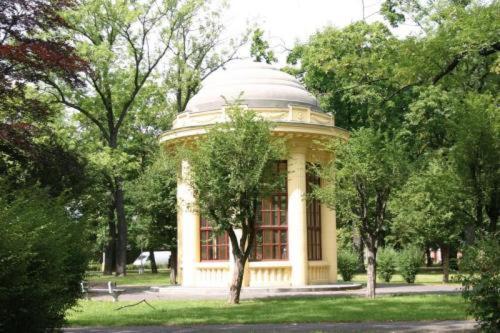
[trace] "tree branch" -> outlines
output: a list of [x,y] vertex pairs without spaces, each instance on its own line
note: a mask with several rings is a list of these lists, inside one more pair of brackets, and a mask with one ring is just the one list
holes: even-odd
[[[460,62],[467,54],[467,52],[463,52],[455,56],[448,64],[443,70],[433,77],[432,82],[435,85],[439,81],[445,76],[450,73],[458,66]],[[487,56],[491,54],[495,53],[500,50],[500,42],[496,42],[485,48],[479,49],[479,55],[483,56]]]
[[106,129],[100,121],[96,118],[87,110],[78,105],[68,101],[65,96],[61,88],[53,81],[45,77],[45,82],[54,88],[58,93],[60,97],[59,102],[78,111],[84,115],[92,122],[98,127],[105,139],[109,142],[110,138],[109,134]]

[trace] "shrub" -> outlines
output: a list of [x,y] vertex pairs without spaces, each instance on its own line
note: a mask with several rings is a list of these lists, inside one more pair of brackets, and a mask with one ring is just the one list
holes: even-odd
[[423,262],[423,253],[418,247],[414,246],[409,246],[399,253],[398,258],[398,269],[400,273],[404,279],[407,283],[414,283],[417,274],[419,269]]
[[391,248],[384,248],[379,250],[377,256],[377,274],[379,278],[386,282],[389,282],[396,271],[397,261],[397,253]]
[[479,323],[484,331],[491,332],[496,332],[500,331],[500,243],[498,240],[498,235],[492,235],[487,238],[481,239],[473,246],[466,248],[464,252],[464,256],[460,262],[460,268],[461,274],[458,278],[463,286],[462,294],[468,304],[468,311]]
[[0,332],[45,332],[52,331],[63,324],[66,310],[75,305],[80,293],[79,283],[84,277],[87,260],[85,239],[80,222],[68,216],[68,211],[64,205],[34,189],[29,194],[17,193],[10,193],[8,197],[17,199],[6,200],[6,195],[0,194],[0,271]]
[[358,268],[358,256],[356,252],[350,249],[340,249],[338,256],[338,269],[344,281],[351,281]]

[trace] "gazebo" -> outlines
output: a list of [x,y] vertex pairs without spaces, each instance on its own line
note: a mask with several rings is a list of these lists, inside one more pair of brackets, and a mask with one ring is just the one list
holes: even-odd
[[[161,136],[160,141],[163,146],[179,145],[201,139],[211,124],[227,121],[225,110],[228,101],[238,100],[243,108],[252,110],[262,117],[274,123],[273,134],[285,138],[289,154],[275,165],[280,172],[287,172],[286,183],[282,190],[262,199],[254,251],[246,267],[243,286],[258,287],[290,287],[333,283],[337,282],[336,225],[335,212],[316,200],[308,199],[307,195],[313,185],[322,185],[321,179],[308,170],[312,165],[326,163],[333,157],[323,150],[321,143],[336,137],[347,138],[347,131],[335,127],[333,115],[322,112],[317,101],[294,77],[267,64],[247,61],[233,61],[224,68],[213,73],[202,84],[202,88],[190,101],[185,110],[176,117],[171,130]],[[215,235],[211,227],[196,210],[196,199],[186,179],[189,173],[188,161],[182,161],[177,189],[178,211],[178,278],[183,287],[220,287],[229,285],[232,274],[231,246],[227,235]]]

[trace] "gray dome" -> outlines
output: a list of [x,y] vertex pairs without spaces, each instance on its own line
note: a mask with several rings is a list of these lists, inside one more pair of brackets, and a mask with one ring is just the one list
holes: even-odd
[[311,94],[292,76],[268,64],[249,61],[232,61],[223,69],[217,70],[203,81],[201,90],[190,100],[186,107],[186,112],[197,112],[218,110],[227,104],[226,99],[230,104],[240,97],[242,104],[252,108],[286,108],[290,105],[296,105],[310,108],[315,111],[319,111],[318,103],[315,97]]

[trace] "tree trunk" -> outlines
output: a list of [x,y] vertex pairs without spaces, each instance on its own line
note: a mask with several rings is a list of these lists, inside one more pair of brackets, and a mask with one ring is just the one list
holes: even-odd
[[121,276],[126,275],[127,251],[127,227],[124,204],[124,196],[122,180],[119,178],[115,178],[115,206],[117,218],[117,233],[116,264],[116,275]]
[[448,284],[449,280],[449,276],[450,250],[450,246],[447,244],[440,244],[441,250],[442,263],[443,275],[443,282]]
[[231,304],[239,304],[240,300],[240,296],[244,272],[245,259],[240,255],[234,257],[235,263],[233,276],[230,288],[229,298],[228,302]]
[[488,231],[492,234],[496,234],[497,228],[500,212],[500,193],[498,181],[494,181],[492,185],[494,189],[493,189],[491,193],[489,202],[486,208],[486,212],[488,216],[489,220]]
[[114,205],[110,205],[108,211],[108,232],[107,243],[105,247],[104,264],[104,268],[103,275],[112,275],[113,271],[116,264],[116,227],[114,217],[115,219],[114,210]]
[[375,298],[376,293],[375,288],[376,290],[376,248],[373,246],[366,246],[367,266],[367,297],[371,298]]
[[173,285],[177,284],[177,279],[176,281],[177,275],[177,248],[173,249],[171,249],[171,255],[169,259],[170,275],[170,283]]
[[156,265],[155,255],[153,250],[150,250],[149,253],[149,257],[151,265],[151,273],[153,274],[157,274],[158,272],[157,263]]
[[427,267],[431,267],[433,263],[433,261],[431,255],[431,250],[427,245],[426,247],[426,251],[425,249],[426,257],[426,265]]
[[356,237],[353,237],[353,242],[355,249],[354,249],[357,254],[358,254],[360,266],[361,267],[363,271],[365,271],[365,267],[364,262],[365,262],[364,245],[362,238],[358,236],[354,236]]
[[475,242],[475,235],[476,227],[474,223],[475,222],[469,222],[465,227],[465,243],[468,245],[473,245]]

